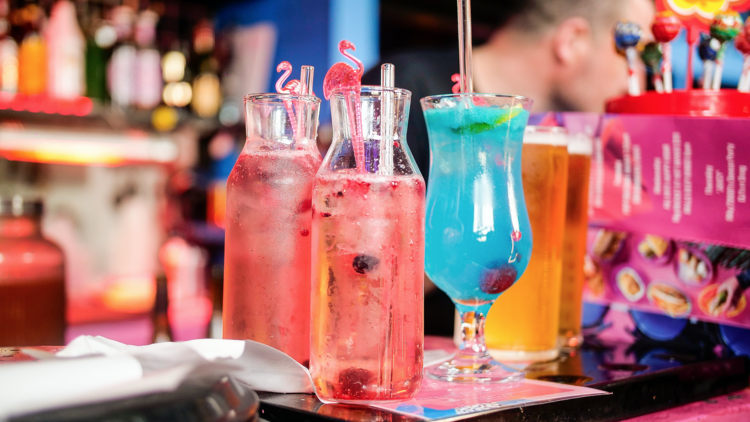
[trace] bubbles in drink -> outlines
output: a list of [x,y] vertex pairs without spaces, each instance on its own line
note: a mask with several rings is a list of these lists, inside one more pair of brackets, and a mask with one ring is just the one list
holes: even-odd
[[309,359],[309,297],[312,203],[312,181],[322,159],[316,151],[288,150],[255,149],[242,152],[228,180],[225,270],[224,337],[234,339],[249,339],[264,343],[283,351],[302,363]]
[[317,231],[318,244],[313,243],[313,332],[327,333],[326,337],[313,335],[311,369],[318,395],[344,402],[363,402],[373,400],[393,400],[412,397],[419,388],[422,372],[422,310],[424,207],[424,182],[420,175],[392,176],[352,173],[318,174],[313,194],[313,232]]

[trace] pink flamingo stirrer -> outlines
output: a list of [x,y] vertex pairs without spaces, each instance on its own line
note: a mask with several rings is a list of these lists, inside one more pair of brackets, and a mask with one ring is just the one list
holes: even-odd
[[451,81],[455,83],[452,88],[452,94],[456,94],[460,93],[460,73],[456,73],[451,76]]
[[[341,54],[353,62],[357,67],[356,69],[346,63],[340,62],[335,64],[330,68],[325,76],[323,84],[324,93],[324,97],[328,100],[335,89],[342,88],[348,88],[346,93],[347,97],[346,106],[355,157],[355,160],[358,172],[365,172],[365,160],[364,143],[361,125],[361,112],[360,97],[361,79],[364,72],[364,67],[362,62],[346,51],[349,50],[356,51],[354,44],[346,40],[342,40],[339,44],[339,50]],[[354,94],[355,109],[353,113],[349,103],[349,95]]]
[[[277,93],[296,95],[302,95],[302,89],[303,91],[302,83],[298,80],[291,80],[284,85],[284,83],[290,75],[292,71],[292,65],[287,61],[282,61],[277,67],[277,72],[285,71],[276,82],[275,86]],[[297,130],[295,122],[295,114],[293,108],[292,100],[284,100],[284,105],[288,114],[291,123],[293,134],[293,144],[297,139]]]
[[[451,81],[455,83],[452,88],[452,94],[459,94],[460,92],[461,78],[459,73],[456,73],[451,76]],[[472,97],[472,103],[477,106],[482,106],[487,105],[486,100],[480,97]]]

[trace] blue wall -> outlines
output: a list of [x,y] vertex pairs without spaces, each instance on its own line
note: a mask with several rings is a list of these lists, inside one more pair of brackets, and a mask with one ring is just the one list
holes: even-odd
[[[225,7],[216,15],[216,26],[218,30],[236,26],[248,26],[261,22],[271,22],[277,26],[278,33],[277,48],[273,62],[272,78],[268,82],[267,92],[275,92],[274,85],[278,77],[275,68],[278,63],[285,60],[290,62],[296,71],[303,65],[311,65],[315,67],[314,91],[319,97],[323,97],[322,83],[326,72],[334,62],[345,60],[338,51],[338,42],[342,39],[348,39],[357,46],[356,56],[368,67],[375,65],[379,57],[379,0],[248,0]],[[323,101],[320,118],[322,123],[330,121],[330,108],[327,102]]]

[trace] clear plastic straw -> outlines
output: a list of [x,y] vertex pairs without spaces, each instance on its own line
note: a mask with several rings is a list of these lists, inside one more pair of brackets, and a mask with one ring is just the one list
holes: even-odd
[[393,175],[393,167],[394,117],[393,92],[389,90],[395,88],[395,65],[388,63],[381,65],[381,86],[385,89],[382,91],[381,108],[381,131],[380,156],[378,166],[378,173],[385,175]]
[[473,93],[472,53],[472,40],[471,17],[471,4],[470,0],[457,0],[458,12],[459,51],[460,59],[460,93]]
[[[312,96],[313,92],[314,66],[301,66],[300,86],[299,91],[299,95],[304,96]],[[300,137],[304,139],[309,139],[312,135],[306,132],[300,132],[300,128],[301,130],[309,127],[303,123],[310,117],[300,112],[306,108],[301,107],[296,107],[297,110],[296,114],[297,120],[297,132]]]
[[301,66],[301,76],[300,80],[301,86],[301,95],[312,96],[313,94],[313,89],[314,67],[312,66]]

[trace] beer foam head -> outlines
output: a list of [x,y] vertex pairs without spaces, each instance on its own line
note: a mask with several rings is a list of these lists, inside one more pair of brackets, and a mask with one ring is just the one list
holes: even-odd
[[593,143],[592,138],[588,135],[582,132],[572,135],[568,135],[568,150],[569,154],[587,155],[591,155],[593,148]]
[[537,144],[559,146],[567,146],[568,142],[568,134],[566,129],[561,127],[545,126],[528,126],[525,131],[523,142],[525,144]]

